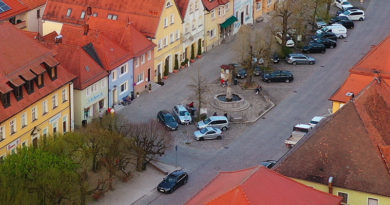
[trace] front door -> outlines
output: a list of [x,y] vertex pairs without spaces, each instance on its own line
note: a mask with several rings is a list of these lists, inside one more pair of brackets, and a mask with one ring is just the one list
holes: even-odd
[[147,78],[148,80],[146,81],[150,82],[150,76],[151,72],[150,74],[151,70],[150,68],[148,69]]
[[241,25],[245,24],[244,23],[244,12],[241,12]]
[[115,106],[118,102],[118,98],[117,89],[114,89],[113,92],[113,103]]

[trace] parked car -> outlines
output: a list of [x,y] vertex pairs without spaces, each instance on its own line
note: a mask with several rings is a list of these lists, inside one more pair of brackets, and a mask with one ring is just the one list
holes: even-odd
[[312,57],[307,56],[303,54],[297,53],[291,53],[293,54],[288,54],[286,58],[287,63],[296,65],[297,64],[315,64],[315,59]]
[[227,118],[228,117],[222,116],[211,116],[202,121],[199,121],[197,125],[197,128],[200,129],[207,127],[215,127],[220,129],[224,131],[228,129],[229,127],[229,122]]
[[271,58],[271,61],[275,64],[279,63],[280,59],[278,54],[276,53],[274,53]]
[[[293,47],[295,46],[295,42],[292,39],[289,34],[286,34],[286,47]],[[275,36],[275,38],[279,44],[282,44],[282,32],[277,32]]]
[[174,117],[171,113],[166,110],[163,110],[158,112],[157,117],[158,121],[160,122],[166,127],[170,130],[177,130],[178,128],[178,124]]
[[324,32],[329,32],[334,33],[337,37],[338,38],[346,38],[347,36],[347,30],[343,25],[339,24],[334,24],[326,26],[321,29],[316,31],[316,34],[320,34]]
[[309,44],[303,47],[302,52],[309,53],[324,53],[326,52],[326,48],[324,44],[314,42],[310,42]]
[[158,191],[164,193],[171,193],[177,189],[178,188],[187,183],[189,176],[188,178],[188,173],[182,170],[176,170],[171,173],[161,181],[157,187],[157,189]]
[[321,120],[325,118],[324,116],[317,116],[313,117],[311,121],[309,123],[310,126],[313,127],[317,125]]
[[242,68],[243,69],[239,69],[236,73],[236,76],[237,78],[241,78],[242,79],[247,77],[247,73],[246,69]]
[[328,24],[323,20],[319,18],[317,18],[316,21],[316,26],[319,30],[320,29]]
[[319,43],[325,45],[326,48],[335,48],[337,46],[337,42],[333,40],[325,38],[321,38],[321,39],[312,40],[311,42]]
[[335,23],[343,25],[345,28],[349,29],[353,29],[354,28],[354,24],[353,21],[352,21],[347,18],[346,20],[340,20]]
[[336,12],[336,15],[338,15],[346,11],[346,10],[355,9],[361,9],[359,7],[351,6],[353,7],[344,8],[346,9],[341,9]]
[[289,138],[285,140],[285,143],[288,148],[290,148],[294,146],[301,138],[309,132],[312,128],[310,125],[306,124],[298,124],[294,126],[293,129],[292,133]]
[[356,21],[358,20],[361,21],[365,20],[365,14],[363,10],[357,9],[352,9],[345,11],[346,12],[340,14],[339,16],[346,16],[349,20]]
[[322,33],[314,35],[313,37],[312,35],[312,39],[315,40],[321,38],[327,38],[332,40],[337,41],[338,38],[337,38],[336,34],[335,34],[331,32],[322,32]]
[[173,109],[173,114],[175,117],[178,123],[185,125],[187,125],[191,123],[192,122],[192,118],[190,113],[189,112],[184,106],[185,105],[175,105]]
[[269,82],[292,82],[294,79],[293,75],[290,71],[284,70],[280,70],[265,74],[264,73],[262,80],[268,83]]
[[213,127],[206,127],[204,128],[203,128],[194,132],[194,139],[198,141],[202,141],[206,139],[222,139],[222,132],[219,128]]
[[261,76],[263,72],[261,67],[260,66],[256,66],[253,71],[253,74],[256,76]]
[[275,165],[277,161],[273,160],[268,160],[260,162],[260,164],[266,167],[267,168],[271,168]]
[[343,2],[339,4],[336,4],[338,8],[342,10],[346,10],[348,8],[354,7],[353,6],[350,2],[346,1]]

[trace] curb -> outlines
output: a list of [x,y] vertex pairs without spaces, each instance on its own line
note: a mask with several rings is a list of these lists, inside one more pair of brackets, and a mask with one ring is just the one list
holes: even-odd
[[241,124],[248,123],[253,123],[255,122],[267,113],[273,108],[275,107],[275,105],[270,99],[267,95],[264,95],[265,98],[267,102],[271,104],[271,108],[270,106],[267,110],[266,109],[263,113],[253,120],[252,121],[238,122],[234,123],[233,121],[233,124],[239,124],[243,123]]
[[156,164],[158,162],[156,161],[151,161],[148,163],[158,171],[166,175],[168,175],[168,171],[166,171],[161,168]]

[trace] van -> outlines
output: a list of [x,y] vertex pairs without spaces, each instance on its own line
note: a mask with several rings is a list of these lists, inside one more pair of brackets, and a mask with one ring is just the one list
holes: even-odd
[[335,34],[338,38],[346,38],[347,36],[347,30],[343,25],[339,24],[331,24],[333,25],[326,26],[317,31],[316,34],[320,34],[324,32],[331,32]]
[[227,118],[228,117],[222,116],[212,116],[206,119],[197,123],[197,128],[200,129],[207,127],[215,127],[220,129],[224,131],[228,129],[229,127],[229,122]]

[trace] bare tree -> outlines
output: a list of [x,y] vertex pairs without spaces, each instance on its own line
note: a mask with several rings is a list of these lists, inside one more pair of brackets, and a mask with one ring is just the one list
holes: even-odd
[[197,74],[196,76],[192,78],[192,80],[188,86],[192,91],[193,92],[197,107],[197,114],[198,121],[200,118],[200,109],[204,107],[203,106],[207,104],[207,98],[206,96],[208,91],[207,82],[205,78],[200,75],[200,71],[198,67],[197,69]]
[[156,158],[156,156],[162,156],[165,152],[171,146],[173,139],[170,133],[155,120],[151,120],[143,123],[134,124],[136,123],[127,123],[125,129],[121,130],[122,134],[128,138],[128,147],[129,151],[135,155],[136,159],[136,170],[141,171],[145,169],[147,163]]

